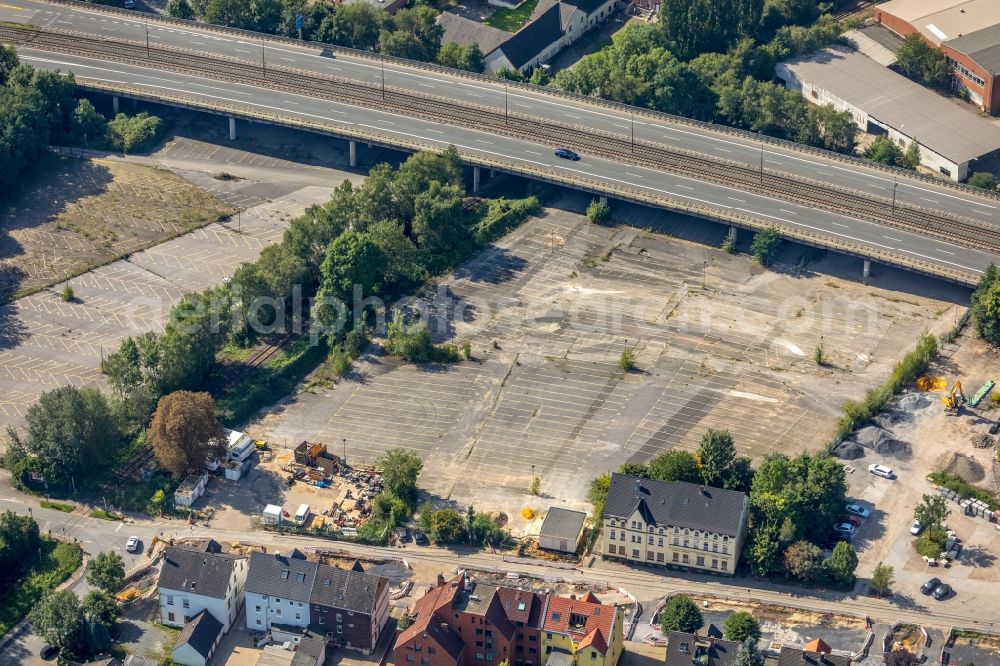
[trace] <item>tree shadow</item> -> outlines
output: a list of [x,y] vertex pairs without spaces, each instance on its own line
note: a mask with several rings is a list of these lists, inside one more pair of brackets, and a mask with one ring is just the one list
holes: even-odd
[[513,254],[509,249],[494,246],[484,250],[475,260],[465,263],[453,272],[455,279],[464,279],[474,283],[499,284],[511,280],[524,270],[528,263],[524,258]]
[[988,550],[980,546],[964,547],[957,561],[963,564],[978,568],[988,568],[995,565],[998,557]]
[[[26,328],[18,315],[18,309],[14,303],[8,303],[4,305],[0,305],[0,350],[11,349],[17,346],[26,340],[28,334]],[[4,273],[0,268],[0,276]],[[16,289],[10,293],[13,294]]]

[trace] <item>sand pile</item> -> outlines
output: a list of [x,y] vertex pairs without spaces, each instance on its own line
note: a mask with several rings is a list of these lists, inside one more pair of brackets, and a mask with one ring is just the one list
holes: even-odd
[[953,474],[958,476],[968,483],[976,483],[984,480],[986,476],[982,465],[977,461],[962,454],[957,453],[953,453],[948,463],[942,470],[948,473]]

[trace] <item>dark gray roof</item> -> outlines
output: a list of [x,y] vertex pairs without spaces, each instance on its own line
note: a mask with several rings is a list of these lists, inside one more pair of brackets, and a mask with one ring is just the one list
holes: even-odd
[[249,592],[279,597],[296,601],[309,602],[319,564],[294,557],[288,557],[277,554],[268,554],[255,552],[251,554],[245,591]]
[[604,517],[629,518],[638,507],[647,523],[659,526],[689,528],[733,536],[739,533],[746,495],[742,492],[702,486],[684,482],[666,482],[613,473],[604,511]]
[[548,11],[554,6],[559,6],[560,28],[561,32],[565,32],[577,8],[576,3],[572,1],[566,2],[559,0],[539,0],[538,4],[533,12],[529,21],[534,21]]
[[995,75],[1000,71],[1000,23],[947,41],[945,45],[968,56],[983,68]]
[[319,564],[309,602],[315,604],[355,612],[370,614],[374,612],[377,599],[383,588],[388,584],[387,579],[371,574]]
[[524,26],[500,47],[501,51],[511,63],[514,68],[519,69],[534,58],[562,36],[561,8],[558,3],[553,5],[537,18]]
[[231,555],[213,553],[176,546],[171,546],[166,549],[163,565],[159,578],[159,587],[174,590],[183,591],[220,599],[224,598],[238,558]]
[[573,6],[589,16],[591,14],[601,8],[608,0],[561,0],[566,3]]
[[575,541],[581,533],[587,513],[559,508],[550,508],[544,520],[540,532],[541,536],[550,537]]
[[189,645],[200,655],[208,659],[214,643],[222,631],[223,625],[212,615],[206,610],[202,610],[184,626],[175,644],[175,648],[185,644]]
[[710,637],[671,631],[668,635],[668,642],[666,651],[665,666],[691,666],[700,662],[705,666],[729,666],[734,663],[739,643]]
[[441,13],[437,18],[437,22],[444,30],[441,40],[442,44],[455,43],[466,45],[474,43],[479,45],[480,50],[484,56],[494,51],[511,37],[511,33],[463,17],[446,11]]
[[846,656],[808,652],[799,649],[782,646],[780,653],[777,666],[851,666],[852,662],[851,658]]

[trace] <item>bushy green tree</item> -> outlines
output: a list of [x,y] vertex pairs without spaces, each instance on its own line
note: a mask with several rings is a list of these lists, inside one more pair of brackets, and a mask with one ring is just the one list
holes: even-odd
[[178,478],[195,471],[202,470],[208,461],[220,458],[225,454],[226,446],[225,431],[215,417],[215,402],[209,394],[204,392],[177,391],[169,394],[160,399],[149,427],[148,440],[159,463]]
[[107,132],[107,122],[103,115],[99,113],[89,100],[81,98],[74,109],[72,119],[72,132],[79,143],[85,147],[101,144]]
[[984,273],[976,290],[973,295],[971,308],[977,332],[980,337],[990,343],[1000,346],[1000,270],[995,265],[991,264]]
[[416,481],[423,467],[423,462],[414,452],[399,448],[391,448],[377,460],[377,464],[382,470],[382,479],[386,491],[400,498],[411,507],[415,507],[417,495]]
[[445,508],[433,512],[430,518],[430,537],[435,543],[448,544],[460,543],[465,537],[466,521],[460,513],[452,509]]
[[663,632],[676,631],[687,633],[693,633],[702,627],[704,621],[701,613],[694,601],[690,597],[683,595],[677,595],[670,598],[661,612],[660,619],[661,628]]
[[123,586],[125,575],[124,562],[120,554],[112,551],[100,552],[88,562],[87,577],[88,583],[108,593],[115,593]]
[[589,220],[595,224],[603,224],[609,219],[611,211],[609,205],[604,201],[595,199],[591,201],[586,210],[586,214]]
[[472,43],[464,45],[453,42],[442,44],[437,59],[440,64],[449,67],[479,73],[483,71],[485,65],[483,55],[477,43]]
[[652,460],[648,466],[648,477],[663,481],[680,481],[698,484],[701,480],[701,473],[698,467],[698,462],[694,455],[686,451],[675,449],[661,454]]
[[946,56],[938,49],[928,44],[919,32],[915,31],[903,39],[896,53],[896,66],[906,75],[926,85],[944,89],[948,85],[950,77],[950,69],[948,65]]
[[863,152],[863,156],[868,160],[890,166],[895,166],[901,164],[903,160],[903,154],[900,148],[885,134],[880,134],[867,146]]
[[997,179],[992,173],[986,172],[973,172],[970,176],[967,182],[969,186],[987,190],[994,191],[997,189]]
[[945,520],[950,513],[945,500],[943,496],[923,494],[921,503],[916,506],[914,512],[914,519],[920,522],[924,528],[932,530],[941,530]]
[[724,624],[723,631],[725,639],[742,643],[749,639],[756,645],[761,640],[761,630],[759,622],[755,619],[751,613],[744,611],[740,611],[732,614],[727,618]]
[[768,267],[773,264],[781,250],[782,240],[778,230],[774,227],[767,227],[755,233],[751,246],[755,258],[761,266]]
[[21,577],[39,561],[41,541],[37,522],[29,516],[20,516],[11,511],[4,511],[0,516],[0,589]]
[[871,580],[871,589],[881,596],[889,592],[894,581],[894,568],[881,562],[875,568]]
[[846,542],[841,541],[836,544],[827,563],[827,567],[834,578],[838,581],[846,584],[853,583],[858,562],[858,556],[853,546]]
[[783,557],[785,570],[790,575],[804,581],[811,581],[817,579],[822,571],[822,553],[819,547],[806,541],[799,541],[790,545],[785,551]]
[[740,38],[753,36],[758,28],[764,4],[763,0],[666,0],[660,5],[659,20],[668,48],[680,58],[687,60],[706,52],[723,52]]
[[153,148],[158,141],[163,130],[163,122],[161,118],[151,115],[146,112],[141,112],[133,116],[128,116],[122,113],[117,114],[114,119],[107,123],[107,133],[110,144],[116,149],[126,153],[146,152]]
[[167,15],[176,18],[187,20],[194,20],[196,17],[194,9],[188,0],[169,0],[166,7],[166,11]]

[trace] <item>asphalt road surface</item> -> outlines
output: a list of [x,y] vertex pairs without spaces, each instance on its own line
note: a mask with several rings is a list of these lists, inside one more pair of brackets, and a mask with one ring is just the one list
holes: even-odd
[[656,170],[624,166],[611,160],[587,156],[577,163],[556,158],[551,150],[523,140],[494,135],[489,132],[457,127],[371,110],[360,113],[354,106],[237,83],[205,80],[201,78],[86,58],[22,48],[18,50],[22,59],[35,67],[73,72],[89,79],[147,87],[151,90],[181,91],[218,101],[233,102],[266,110],[275,110],[307,120],[321,120],[419,139],[445,147],[451,143],[471,153],[506,157],[528,166],[541,166],[552,171],[595,177],[611,183],[622,183],[692,203],[708,204],[724,210],[758,216],[843,240],[862,244],[947,268],[978,274],[991,262],[999,262],[1000,258],[985,252],[885,227],[877,223],[853,218]]
[[497,108],[504,108],[549,119],[667,144],[721,158],[782,171],[886,197],[895,196],[898,201],[967,216],[993,226],[1000,226],[1000,203],[906,178],[899,179],[861,164],[853,165],[787,149],[764,145],[756,141],[678,123],[634,121],[630,113],[610,110],[575,100],[523,90],[508,90],[502,82],[480,81],[388,62],[383,67],[379,62],[340,53],[334,57],[313,46],[278,45],[201,29],[159,23],[156,17],[136,13],[134,19],[102,12],[99,8],[52,5],[36,0],[0,0],[0,20],[24,23],[115,38],[143,41],[148,37],[150,43],[227,56],[253,62],[264,62],[379,84],[384,79],[386,85]]

